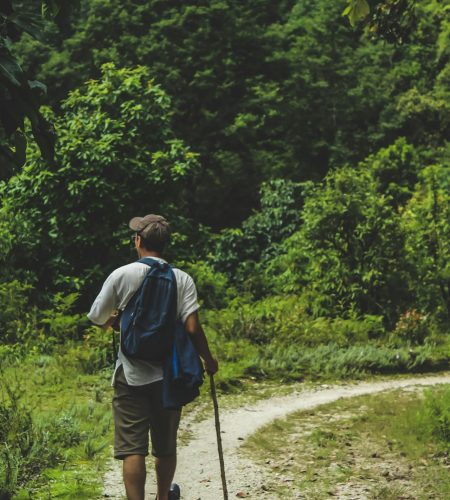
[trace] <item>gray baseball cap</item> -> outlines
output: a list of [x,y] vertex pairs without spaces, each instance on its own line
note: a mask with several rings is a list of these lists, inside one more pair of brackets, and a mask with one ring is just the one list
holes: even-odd
[[146,235],[146,230],[148,227],[149,231],[153,223],[160,223],[164,226],[169,227],[167,220],[162,216],[153,214],[149,214],[143,217],[136,217],[132,218],[129,222],[129,226],[132,230],[141,234],[145,239]]

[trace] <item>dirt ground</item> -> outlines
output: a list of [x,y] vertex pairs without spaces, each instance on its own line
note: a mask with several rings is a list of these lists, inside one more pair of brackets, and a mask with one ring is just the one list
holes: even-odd
[[[229,498],[273,499],[273,494],[265,490],[265,477],[261,468],[238,452],[244,440],[258,429],[272,421],[293,412],[304,409],[311,409],[340,399],[366,394],[373,394],[386,390],[397,388],[410,388],[414,386],[425,386],[443,383],[450,383],[450,374],[439,375],[370,382],[351,383],[344,385],[321,385],[316,388],[305,390],[300,383],[292,393],[286,396],[275,396],[247,406],[221,412],[221,425]],[[191,438],[188,443],[179,447],[177,470],[175,480],[181,487],[183,500],[219,500],[223,498],[213,413],[211,407],[211,417],[198,423],[192,419],[185,419],[182,423],[182,430],[188,431]],[[104,479],[104,498],[124,499],[124,492],[121,475],[121,463],[112,460]],[[364,498],[364,485],[355,485],[355,490],[348,484],[343,486],[337,497],[343,499]],[[147,498],[152,500],[155,496],[154,475],[149,462],[147,481]],[[390,464],[386,464],[386,471],[395,471]],[[304,498],[301,494],[293,498]],[[398,471],[402,474],[406,471]]]

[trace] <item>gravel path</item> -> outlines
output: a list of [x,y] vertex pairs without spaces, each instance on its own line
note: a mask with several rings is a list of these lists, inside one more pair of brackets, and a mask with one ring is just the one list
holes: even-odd
[[[242,492],[251,494],[246,498],[270,498],[260,489],[261,481],[260,472],[257,466],[250,461],[243,458],[237,451],[244,439],[261,427],[273,420],[299,410],[314,408],[341,398],[381,392],[386,390],[419,385],[431,385],[450,382],[450,373],[436,375],[383,381],[354,383],[343,385],[321,385],[314,389],[302,390],[299,383],[299,389],[287,396],[271,397],[248,406],[221,412],[221,424],[229,497],[236,498]],[[178,464],[175,480],[182,487],[182,500],[219,500],[223,498],[222,493],[213,414],[211,406],[211,418],[196,424],[186,424],[193,437],[186,446],[179,447]],[[114,460],[104,479],[104,497],[119,499],[124,498],[120,466],[120,462]],[[153,500],[155,496],[154,475],[151,471],[148,476],[148,489],[146,498]]]

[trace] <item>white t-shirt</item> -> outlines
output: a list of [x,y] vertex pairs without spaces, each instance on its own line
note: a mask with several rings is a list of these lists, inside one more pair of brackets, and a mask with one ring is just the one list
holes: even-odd
[[[88,318],[97,325],[103,325],[111,316],[115,310],[123,310],[143,281],[150,267],[143,263],[135,262],[119,268],[112,272],[106,280],[99,294],[92,305]],[[163,377],[162,362],[150,362],[126,357],[119,348],[118,357],[112,381],[113,385],[117,368],[123,364],[124,375],[129,385],[137,386],[147,384],[161,380]],[[177,286],[177,317],[184,323],[190,314],[196,311],[199,307],[196,288],[193,278],[183,271],[173,268]],[[152,257],[164,263],[164,259]]]

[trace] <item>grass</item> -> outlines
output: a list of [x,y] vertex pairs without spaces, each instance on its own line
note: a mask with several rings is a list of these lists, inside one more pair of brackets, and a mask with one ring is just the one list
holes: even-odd
[[[19,402],[24,408],[29,409],[35,426],[50,435],[55,434],[60,441],[51,441],[54,452],[50,459],[33,465],[28,473],[18,477],[14,498],[20,499],[75,498],[97,498],[103,490],[101,478],[112,455],[111,450],[113,431],[111,407],[112,390],[110,386],[112,366],[96,372],[85,358],[87,349],[82,344],[53,355],[33,354],[21,361],[2,368],[1,378],[3,385],[20,395]],[[246,375],[239,361],[223,362],[219,374],[215,377],[219,398],[219,405],[222,410],[235,408],[277,395],[289,394],[299,387],[299,382],[282,379],[284,372],[280,370],[278,378],[268,379]],[[183,422],[194,423],[214,416],[209,391],[209,383],[206,378],[199,400],[183,409]],[[301,390],[319,385],[325,381],[312,378],[301,382]],[[180,433],[180,443],[185,444],[190,440],[189,426],[184,426]],[[327,378],[327,382],[345,384],[349,381]],[[384,380],[387,376],[371,375],[371,380]],[[318,434],[315,438],[327,441],[330,436]],[[411,374],[399,374],[388,378],[402,378],[411,376]],[[69,434],[74,433],[74,440],[63,443]],[[44,438],[41,445],[48,448]],[[57,427],[61,438],[54,432]]]
[[[110,387],[111,370],[105,370],[95,375],[82,373],[77,365],[62,355],[32,357],[22,361],[19,365],[12,365],[2,370],[2,386],[0,392],[2,399],[6,399],[6,388],[13,393],[19,395],[16,410],[16,420],[20,420],[20,415],[29,412],[32,422],[22,431],[32,437],[34,449],[41,450],[41,459],[36,456],[31,467],[28,453],[16,445],[16,451],[22,453],[24,458],[18,462],[17,469],[18,475],[13,498],[17,499],[78,498],[94,499],[101,493],[102,483],[99,479],[110,453],[108,447],[112,440],[111,401],[112,391]],[[14,449],[16,438],[8,435]],[[3,450],[8,448],[0,445]],[[10,497],[5,494],[5,499]]]
[[330,498],[352,498],[425,500],[450,498],[450,486],[448,450],[438,441],[433,438],[423,397],[424,391],[429,402],[433,395],[443,398],[444,386],[430,389],[417,389],[412,392],[395,390],[380,394],[343,399],[315,410],[298,412],[285,419],[275,421],[250,437],[243,448],[244,453],[257,461],[262,467],[264,478],[263,490],[269,491],[272,498],[304,498],[315,500]]

